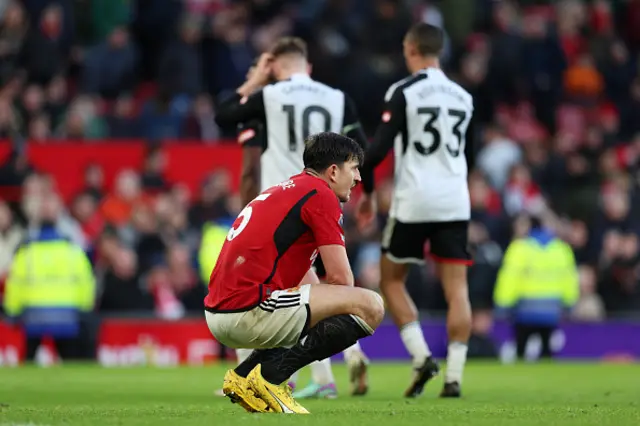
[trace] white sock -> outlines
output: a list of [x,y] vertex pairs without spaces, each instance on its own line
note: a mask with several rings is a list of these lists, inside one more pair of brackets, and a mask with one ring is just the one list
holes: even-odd
[[456,342],[451,342],[448,346],[447,363],[445,377],[445,383],[458,382],[460,385],[462,382],[462,377],[464,366],[466,362],[467,352],[468,347],[467,344]]
[[289,384],[297,385],[297,380],[299,375],[299,371],[296,371],[289,379],[287,382]]
[[245,361],[250,355],[253,351],[252,349],[236,349],[236,353],[238,364],[238,365]]
[[363,357],[363,352],[359,342],[357,342],[351,346],[347,348],[343,351],[344,355],[346,361],[355,357]]
[[331,366],[331,358],[327,358],[321,361],[317,361],[310,364],[312,378],[313,382],[317,384],[322,386],[330,384],[335,382]]
[[414,367],[419,367],[424,363],[425,359],[431,355],[431,352],[425,339],[421,328],[419,322],[415,321],[404,326],[400,329],[400,334],[405,347],[412,357]]

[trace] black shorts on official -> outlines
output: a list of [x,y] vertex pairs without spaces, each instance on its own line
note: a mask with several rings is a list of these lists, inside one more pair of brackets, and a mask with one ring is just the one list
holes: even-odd
[[471,256],[468,250],[468,221],[435,222],[415,223],[403,223],[393,218],[389,218],[382,237],[382,252],[391,260],[398,263],[423,263],[425,256],[425,243],[430,242],[430,251],[429,255],[434,261],[442,263],[457,263],[467,265],[472,265]]

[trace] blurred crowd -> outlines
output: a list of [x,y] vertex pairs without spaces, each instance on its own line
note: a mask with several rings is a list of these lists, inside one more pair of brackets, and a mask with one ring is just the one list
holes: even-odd
[[[544,216],[545,224],[574,248],[580,276],[580,299],[572,314],[576,319],[593,320],[640,311],[639,181],[640,139],[640,0],[474,1],[376,0],[0,0],[0,137],[33,143],[54,143],[58,140],[143,139],[154,142],[192,138],[214,144],[234,136],[235,129],[219,128],[215,122],[215,103],[242,83],[253,59],[281,35],[295,34],[308,40],[314,78],[346,90],[354,99],[369,136],[378,122],[387,86],[407,74],[402,58],[402,38],[410,23],[421,20],[445,28],[447,39],[443,60],[444,69],[474,96],[476,115],[481,125],[477,135],[477,168],[470,173],[472,220],[469,236],[475,260],[469,274],[472,303],[477,313],[491,311],[493,288],[505,248],[512,239],[528,234],[530,215]],[[89,252],[99,279],[98,308],[103,312],[154,311],[171,316],[200,310],[205,289],[198,262],[202,227],[211,222],[226,226],[241,207],[224,171],[214,171],[202,184],[201,193],[189,194],[179,182],[165,181],[162,153],[150,147],[143,170],[122,170],[112,188],[106,188],[99,165],[86,169],[85,188],[66,207],[57,196],[53,179],[13,160],[0,169],[0,183],[20,182],[23,196],[18,204],[0,203],[0,277],[7,274],[13,249],[37,226],[44,212],[55,217],[57,227]],[[389,204],[392,182],[381,183],[379,221],[364,232],[346,220],[348,248],[359,286],[378,287],[379,236]],[[434,276],[432,264],[412,269],[408,285],[420,308],[437,311],[445,309],[444,298]],[[346,205],[347,220],[353,207]]]

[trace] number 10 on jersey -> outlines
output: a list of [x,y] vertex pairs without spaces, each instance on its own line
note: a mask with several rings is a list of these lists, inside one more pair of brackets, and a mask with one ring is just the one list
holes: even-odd
[[[317,114],[322,117],[323,125],[318,132],[322,131],[327,132],[331,130],[332,120],[330,112],[322,106],[314,105],[310,105],[303,109],[301,124],[301,133],[303,142],[311,135],[311,117],[313,114]],[[294,105],[283,105],[282,109],[287,115],[289,142],[289,150],[293,152],[297,151],[298,141],[296,134],[296,124],[295,115],[296,109]]]

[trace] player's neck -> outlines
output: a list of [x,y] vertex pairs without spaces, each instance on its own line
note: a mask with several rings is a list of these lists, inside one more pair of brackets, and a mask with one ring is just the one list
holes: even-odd
[[321,175],[315,171],[311,169],[305,168],[304,171],[305,173],[318,178],[323,179]]
[[325,181],[329,186],[329,183],[327,179],[323,176],[314,170],[310,169],[304,169],[304,172],[307,174],[322,180]]
[[294,68],[287,70],[283,70],[279,76],[279,80],[287,80],[292,78],[292,76],[296,75],[300,75],[309,76],[308,72],[305,69]]
[[428,57],[424,57],[426,58],[421,58],[414,63],[411,71],[415,74],[421,70],[431,68],[440,69],[440,62],[438,58]]

